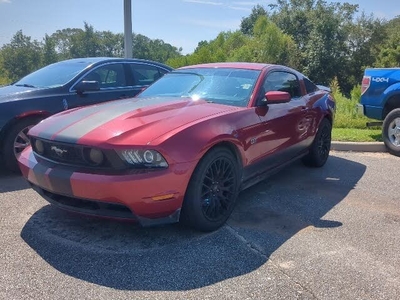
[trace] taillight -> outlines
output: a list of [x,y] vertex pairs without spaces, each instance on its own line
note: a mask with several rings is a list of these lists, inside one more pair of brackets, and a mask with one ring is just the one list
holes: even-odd
[[370,85],[371,79],[371,77],[369,76],[364,76],[362,80],[361,91],[361,95],[363,95],[368,89]]

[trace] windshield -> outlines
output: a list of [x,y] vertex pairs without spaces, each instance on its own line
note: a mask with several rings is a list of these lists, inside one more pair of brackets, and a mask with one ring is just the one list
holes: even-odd
[[171,72],[165,75],[141,93],[138,97],[190,97],[194,100],[202,99],[211,102],[222,104],[246,107],[260,72],[261,71],[229,68],[194,68],[192,69],[184,69]]
[[72,62],[64,61],[49,65],[34,72],[24,77],[15,83],[14,85],[19,86],[31,87],[44,88],[57,87],[65,85],[67,83],[88,66],[92,62],[86,62],[78,61]]

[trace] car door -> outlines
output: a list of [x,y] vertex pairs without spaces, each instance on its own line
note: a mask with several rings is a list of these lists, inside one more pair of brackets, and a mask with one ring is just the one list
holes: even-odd
[[[112,100],[115,100],[127,98],[135,96],[136,94],[129,82],[129,78],[127,75],[127,71],[124,63],[106,63],[106,64],[95,67],[78,80],[77,83],[72,86],[70,90],[71,92],[68,98],[64,99],[67,103],[68,108],[90,105]],[[95,90],[85,91],[81,93],[77,93],[75,89],[76,85],[82,81],[97,81],[99,84],[99,90]]]
[[286,103],[280,103],[268,104],[268,99],[265,107],[259,107],[260,129],[259,134],[254,141],[259,156],[258,161],[264,161],[266,165],[271,166],[284,163],[300,154],[305,148],[304,142],[307,138],[308,127],[307,114],[307,108],[304,96],[300,86],[300,82],[296,74],[286,71],[276,70],[266,74],[261,91],[262,98],[269,91],[279,91],[288,92],[291,96],[291,100]]

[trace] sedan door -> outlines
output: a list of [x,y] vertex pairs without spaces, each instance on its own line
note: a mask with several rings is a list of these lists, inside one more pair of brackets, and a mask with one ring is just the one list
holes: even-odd
[[[109,63],[96,67],[83,76],[76,84],[71,87],[69,96],[66,100],[68,108],[90,105],[104,102],[132,97],[138,94],[132,88],[131,84],[129,84],[129,76],[127,76],[127,71],[123,63]],[[77,84],[83,81],[93,81],[98,82],[99,90],[90,90],[79,92],[76,91]]]

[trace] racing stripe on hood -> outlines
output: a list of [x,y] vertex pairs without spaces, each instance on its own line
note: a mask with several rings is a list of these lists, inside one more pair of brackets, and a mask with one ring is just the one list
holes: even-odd
[[55,139],[55,140],[68,143],[76,143],[79,139],[98,127],[112,120],[121,116],[130,111],[157,104],[164,103],[166,99],[160,98],[144,98],[139,100],[135,99],[131,99],[126,101],[115,101],[102,105],[79,109],[66,116],[58,123],[50,128],[47,129],[39,134],[40,138],[51,140]]
[[47,125],[45,131],[42,131],[38,136],[38,137],[50,140],[53,135],[71,125],[89,116],[97,113],[102,110],[107,109],[107,105],[108,106],[115,103],[105,103],[107,104],[95,105],[88,107],[78,108],[77,110],[69,111],[65,111],[55,116],[52,116],[46,120]]

